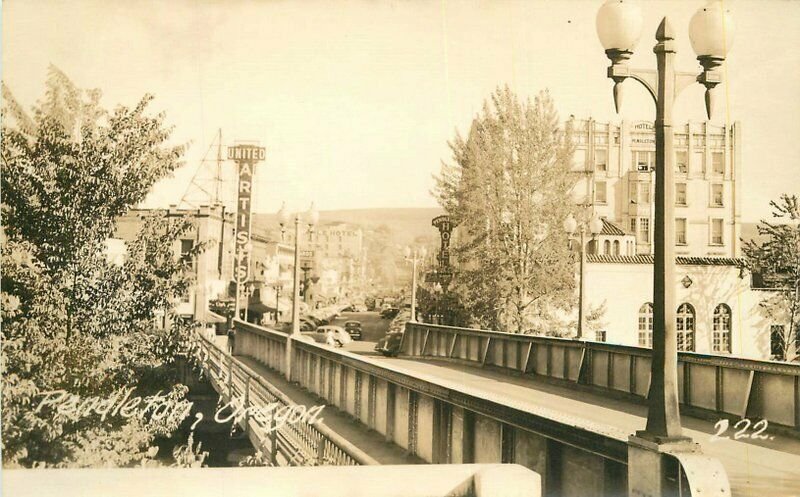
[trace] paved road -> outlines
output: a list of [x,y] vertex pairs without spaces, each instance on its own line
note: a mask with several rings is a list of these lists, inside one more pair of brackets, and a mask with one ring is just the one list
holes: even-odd
[[374,352],[374,347],[376,342],[385,335],[388,330],[391,320],[379,318],[379,312],[363,312],[359,313],[345,312],[331,323],[334,325],[343,326],[346,321],[355,320],[362,323],[362,341],[354,341],[346,345],[343,349],[364,355],[380,355]]
[[[516,376],[502,372],[444,362],[391,358],[381,358],[380,361],[414,376],[432,378],[439,384],[535,412],[550,411],[555,418],[585,426],[594,431],[606,432],[624,437],[644,428],[646,423],[646,406],[541,382],[533,378]],[[774,439],[762,441],[723,439],[712,441],[711,437],[715,432],[713,422],[683,416],[684,433],[701,444],[703,452],[720,460],[728,473],[734,496],[749,497],[774,496],[800,496],[800,440],[773,434]]]

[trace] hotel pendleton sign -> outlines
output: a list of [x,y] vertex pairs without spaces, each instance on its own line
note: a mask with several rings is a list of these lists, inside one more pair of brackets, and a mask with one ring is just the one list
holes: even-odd
[[256,163],[265,159],[265,148],[251,145],[236,145],[228,148],[228,159],[236,162],[239,171],[238,182],[238,195],[236,224],[234,277],[237,284],[237,294],[239,285],[247,281],[249,277],[250,256],[249,247],[251,236],[251,221],[253,178]]

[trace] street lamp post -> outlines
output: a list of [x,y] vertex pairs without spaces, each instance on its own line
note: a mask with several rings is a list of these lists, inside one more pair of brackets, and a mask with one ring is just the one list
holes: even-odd
[[280,312],[279,306],[279,302],[283,287],[281,283],[276,283],[272,286],[275,290],[276,297],[275,316],[275,320],[276,326],[278,325]]
[[674,31],[667,18],[663,18],[656,32],[657,43],[653,49],[657,63],[657,71],[632,69],[627,65],[641,32],[642,15],[637,4],[624,0],[606,0],[597,13],[597,33],[611,63],[606,75],[614,81],[614,103],[618,114],[622,103],[622,83],[629,77],[645,86],[656,106],[655,132],[656,170],[654,232],[653,343],[646,429],[632,437],[629,452],[629,494],[648,494],[663,495],[671,485],[664,480],[663,458],[654,458],[648,454],[700,450],[682,432],[679,412],[675,291],[674,164],[673,105],[679,93],[696,81],[705,86],[705,107],[709,120],[713,111],[713,89],[723,80],[719,68],[725,58],[733,37],[732,20],[720,1],[708,3],[694,14],[689,25],[690,42],[703,69],[699,75],[693,72],[679,72],[674,69],[675,52]]
[[580,226],[571,213],[562,225],[571,240],[577,229],[579,232],[579,252],[580,256],[579,275],[579,309],[577,339],[580,340],[585,338],[584,333],[586,329],[585,322],[586,317],[584,296],[585,294],[585,273],[586,251],[586,234],[588,229],[592,236],[592,240],[595,240],[597,236],[601,231],[604,224],[600,218],[595,216],[587,223],[581,223]]
[[419,249],[415,248],[413,250],[409,247],[405,247],[405,260],[411,262],[412,266],[412,277],[411,300],[410,322],[416,321],[416,300],[417,278],[417,265],[419,261],[423,261],[427,254],[427,250],[423,247]]
[[[293,283],[292,331],[287,337],[286,364],[286,369],[285,373],[287,380],[291,381],[291,345],[292,339],[297,339],[300,334],[300,317],[299,313],[300,299],[299,291],[300,273],[299,255],[301,214],[295,212],[294,217],[295,235]],[[319,215],[312,203],[311,207],[308,212],[306,221],[309,230],[309,234],[313,235],[313,230],[319,219]],[[282,237],[285,233],[286,225],[288,225],[290,220],[290,216],[283,205],[278,214]]]
[[732,24],[729,13],[725,12],[720,2],[711,3],[697,11],[690,22],[690,40],[703,69],[699,76],[692,72],[677,72],[674,67],[675,51],[674,32],[667,18],[663,18],[656,33],[657,43],[654,48],[657,61],[657,71],[632,69],[627,64],[640,35],[642,22],[641,11],[636,4],[622,0],[608,0],[597,13],[597,29],[599,38],[611,63],[606,74],[614,81],[614,101],[618,114],[622,103],[622,82],[628,78],[636,80],[646,88],[654,100],[656,111],[655,129],[656,167],[654,246],[654,304],[653,353],[647,426],[641,435],[667,441],[683,439],[679,414],[677,380],[677,344],[675,314],[674,192],[674,140],[672,124],[674,100],[681,91],[696,81],[706,86],[705,101],[707,115],[710,120],[713,109],[713,88],[721,82],[721,72],[717,70],[724,60],[733,37]]

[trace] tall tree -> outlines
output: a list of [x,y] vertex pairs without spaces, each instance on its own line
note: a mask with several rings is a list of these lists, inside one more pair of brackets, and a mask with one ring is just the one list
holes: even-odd
[[[2,240],[2,362],[3,464],[30,466],[36,464],[80,466],[129,464],[143,458],[155,436],[170,434],[181,420],[146,422],[136,419],[82,417],[71,419],[51,410],[36,408],[45,392],[62,389],[82,397],[107,395],[124,387],[136,387],[138,396],[166,389],[177,400],[186,392],[171,379],[169,366],[177,351],[186,347],[191,325],[171,314],[172,304],[191,284],[184,265],[173,253],[172,244],[191,227],[187,221],[171,221],[160,215],[148,220],[135,240],[128,245],[128,256],[122,267],[107,261],[105,241],[114,235],[115,219],[141,200],[157,181],[178,167],[183,148],[168,145],[170,130],[164,126],[164,114],[147,115],[148,95],[132,109],[120,106],[110,113],[100,108],[100,92],[80,90],[56,67],[50,68],[45,95],[28,115],[3,85],[2,188],[3,235]],[[154,316],[163,310],[170,314],[171,325],[162,330],[154,326]]]
[[533,101],[521,102],[506,86],[495,91],[473,122],[466,139],[458,135],[450,144],[453,154],[453,164],[443,164],[435,192],[441,205],[459,226],[459,241],[453,248],[460,265],[454,286],[464,305],[483,326],[496,327],[518,332],[527,331],[532,319],[553,316],[552,308],[566,309],[573,301],[574,265],[560,226],[572,207],[570,192],[575,180],[570,171],[573,149],[570,129],[561,129],[551,96],[544,90]]
[[782,326],[782,331],[776,332],[774,338],[779,341],[780,350],[778,360],[800,360],[800,202],[797,195],[782,194],[778,201],[771,201],[770,205],[773,209],[773,222],[762,220],[757,227],[761,240],[746,240],[743,245],[744,265],[763,279],[764,283],[772,289],[759,304],[772,322]]

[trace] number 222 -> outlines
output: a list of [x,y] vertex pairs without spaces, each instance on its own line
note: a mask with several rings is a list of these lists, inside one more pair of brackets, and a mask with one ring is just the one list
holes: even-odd
[[[733,428],[736,430],[733,437],[736,440],[744,438],[760,439],[765,440],[771,438],[767,435],[762,435],[768,426],[768,420],[760,420],[753,424],[749,419],[742,419],[734,424]],[[729,421],[726,419],[720,419],[715,425],[716,433],[710,439],[712,442],[724,439],[731,439],[726,435],[722,435],[729,429]],[[752,423],[753,433],[747,433],[750,428]]]

